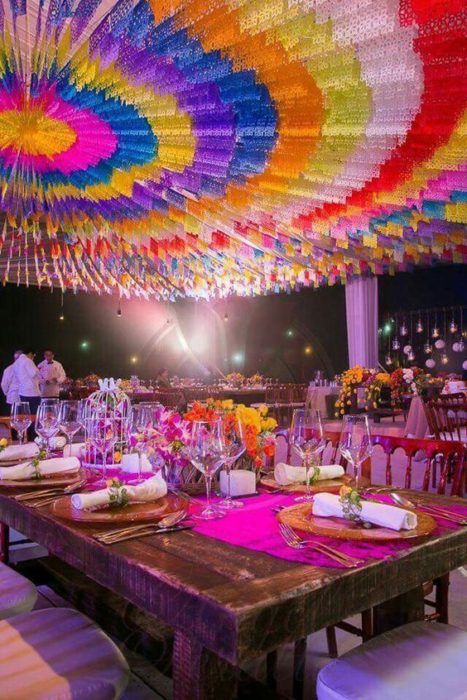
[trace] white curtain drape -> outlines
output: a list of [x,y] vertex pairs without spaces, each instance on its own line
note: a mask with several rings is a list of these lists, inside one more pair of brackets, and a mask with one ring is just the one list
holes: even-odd
[[378,365],[378,286],[377,277],[357,278],[346,284],[346,313],[348,344],[349,367],[360,365],[375,369]]

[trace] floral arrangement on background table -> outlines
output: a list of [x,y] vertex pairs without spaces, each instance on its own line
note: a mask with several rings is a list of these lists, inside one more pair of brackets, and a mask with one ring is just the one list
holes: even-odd
[[366,381],[365,392],[365,397],[366,403],[365,407],[367,411],[378,408],[381,404],[384,398],[384,393],[388,392],[389,401],[391,402],[391,374],[384,372],[372,372]]
[[225,378],[228,384],[233,387],[240,388],[244,384],[246,379],[244,375],[238,372],[232,372],[227,374]]
[[376,371],[358,365],[347,370],[341,374],[339,379],[340,383],[340,388],[338,398],[335,404],[336,411],[334,416],[339,417],[349,413],[355,413],[357,409],[357,389],[365,385],[372,377],[376,375]]
[[98,386],[100,377],[96,374],[95,373],[91,373],[84,377],[83,381],[85,385],[91,388],[97,387]]
[[221,400],[208,399],[206,403],[195,402],[190,410],[183,417],[190,422],[196,420],[212,420],[220,415],[226,423],[239,419],[245,428],[246,451],[240,461],[243,468],[258,469],[264,464],[264,459],[273,457],[275,450],[275,436],[274,431],[277,427],[277,421],[273,418],[268,416],[268,408],[264,405],[257,408],[249,407],[242,404],[236,404],[231,400]]
[[264,377],[259,373],[257,372],[247,378],[246,382],[248,386],[263,385],[264,383]]

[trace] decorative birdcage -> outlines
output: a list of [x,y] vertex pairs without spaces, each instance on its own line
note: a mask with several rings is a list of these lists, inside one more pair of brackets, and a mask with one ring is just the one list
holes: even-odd
[[86,462],[98,468],[102,466],[118,466],[124,449],[127,445],[129,428],[131,417],[131,403],[127,394],[120,389],[120,380],[109,379],[99,380],[99,389],[89,396],[85,403],[84,420],[86,455]]

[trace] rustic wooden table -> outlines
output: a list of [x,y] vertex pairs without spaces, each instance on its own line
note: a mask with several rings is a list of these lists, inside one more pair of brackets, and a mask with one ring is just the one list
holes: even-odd
[[[100,544],[90,536],[94,528],[58,520],[50,515],[47,508],[33,509],[15,501],[4,489],[0,489],[0,521],[18,530],[45,547],[57,557],[77,568],[96,581],[169,624],[175,631],[173,670],[175,700],[236,697],[236,665],[248,658],[261,655],[375,605],[377,631],[421,617],[423,613],[421,583],[443,575],[467,562],[467,528],[459,528],[437,537],[426,538],[390,559],[374,562],[356,570],[341,570],[297,564],[207,538],[190,531],[149,537],[109,546]],[[446,504],[459,500],[417,493],[418,498],[428,498]]]

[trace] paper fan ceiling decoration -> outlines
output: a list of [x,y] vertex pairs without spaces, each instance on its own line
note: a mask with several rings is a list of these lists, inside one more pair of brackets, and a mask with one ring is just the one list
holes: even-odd
[[103,0],[0,0],[0,167],[1,227],[0,280],[171,299],[181,295],[204,297],[263,293],[344,281],[353,275],[390,272],[438,262],[463,262],[467,256],[466,98],[467,12],[461,0]]

